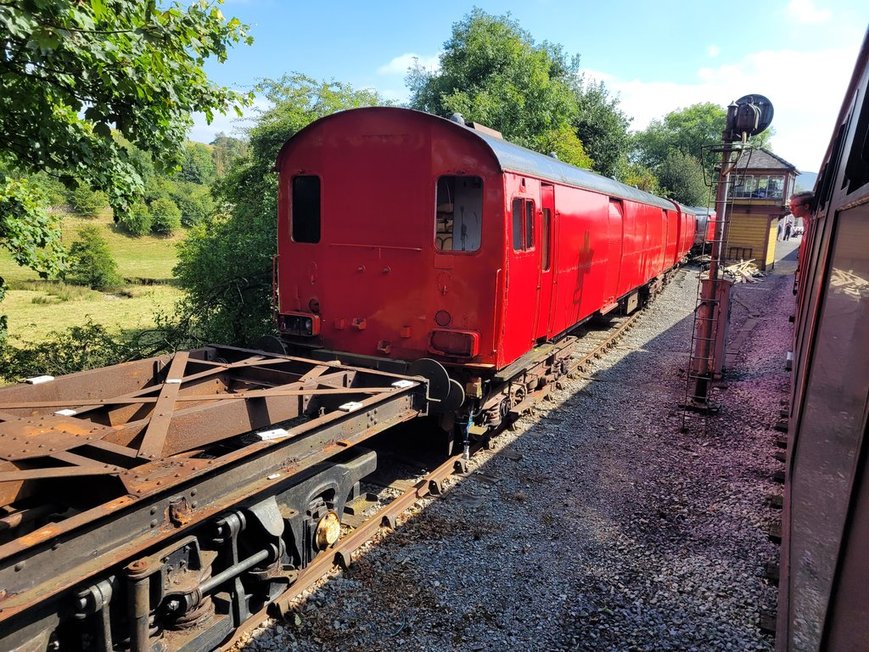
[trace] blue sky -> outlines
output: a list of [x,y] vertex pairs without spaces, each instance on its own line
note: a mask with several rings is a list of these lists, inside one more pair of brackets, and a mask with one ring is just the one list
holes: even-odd
[[[510,14],[537,42],[548,41],[562,45],[568,54],[580,54],[582,71],[603,82],[620,98],[623,111],[633,119],[632,128],[639,129],[670,111],[708,100],[724,106],[748,92],[766,95],[775,107],[773,150],[803,171],[818,171],[869,19],[869,4],[862,0],[734,0],[730,2],[702,0],[536,0],[469,3],[445,0],[435,3],[391,0],[360,2],[293,2],[289,0],[226,0],[222,11],[250,25],[254,45],[234,47],[226,64],[209,63],[205,69],[215,82],[239,89],[251,89],[257,80],[299,71],[317,79],[342,81],[359,88],[371,88],[398,102],[408,98],[403,76],[414,57],[427,66],[436,66],[438,54],[451,34],[451,27],[477,6],[494,15]],[[209,127],[199,116],[190,137],[207,142],[219,131],[236,134],[245,124],[220,115]]]

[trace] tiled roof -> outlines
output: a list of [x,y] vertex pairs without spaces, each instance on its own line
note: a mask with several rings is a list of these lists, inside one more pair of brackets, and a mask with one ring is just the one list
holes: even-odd
[[798,173],[800,173],[795,166],[777,155],[765,149],[761,148],[746,151],[737,164],[737,169],[759,169],[763,170],[774,169],[784,169]]

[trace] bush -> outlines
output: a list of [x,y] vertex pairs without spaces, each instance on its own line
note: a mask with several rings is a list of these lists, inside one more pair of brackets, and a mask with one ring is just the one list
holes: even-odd
[[49,206],[54,207],[61,207],[69,201],[67,189],[61,181],[44,172],[40,172],[30,176],[32,182],[44,196]]
[[181,222],[181,212],[174,202],[168,198],[157,198],[151,205],[151,231],[156,234],[163,235],[170,235],[175,231],[180,228]]
[[172,197],[181,212],[181,224],[188,228],[200,223],[209,217],[215,209],[215,203],[211,197],[209,191],[204,187],[193,184],[179,184],[177,190],[173,193]]
[[83,326],[76,326],[62,332],[54,332],[48,341],[21,347],[8,345],[0,350],[0,381],[16,382],[25,378],[44,374],[59,375],[118,363],[133,358],[136,353],[129,344],[109,333],[103,326],[95,324],[89,318]]
[[105,193],[95,191],[84,185],[80,185],[70,192],[69,199],[73,212],[80,217],[90,218],[97,217],[101,211],[109,204]]
[[112,256],[107,243],[96,226],[88,226],[80,229],[78,233],[79,239],[72,243],[69,253],[69,261],[66,277],[69,282],[78,285],[84,285],[96,290],[103,290],[116,287],[123,282],[118,272],[117,265]]
[[134,236],[140,236],[148,234],[151,230],[152,222],[152,217],[149,209],[147,205],[141,202],[137,202],[132,204],[127,212],[116,216],[117,221],[122,229]]

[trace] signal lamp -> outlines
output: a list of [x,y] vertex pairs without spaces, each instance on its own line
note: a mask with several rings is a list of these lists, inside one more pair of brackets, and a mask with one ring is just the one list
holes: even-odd
[[479,346],[479,334],[472,331],[457,331],[436,329],[432,331],[430,338],[430,350],[435,353],[455,357],[472,358],[478,354]]
[[282,334],[306,337],[312,337],[320,334],[320,316],[306,313],[287,313],[279,315],[278,320],[279,329]]

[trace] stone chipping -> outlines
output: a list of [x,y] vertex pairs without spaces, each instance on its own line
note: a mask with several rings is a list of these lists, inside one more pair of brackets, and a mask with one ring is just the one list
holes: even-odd
[[763,575],[766,566],[777,561],[778,549],[768,536],[780,515],[765,498],[782,490],[772,476],[784,466],[775,459],[775,424],[789,384],[784,362],[791,336],[793,263],[784,260],[761,282],[734,287],[729,370],[723,388],[716,391],[719,413],[706,419],[690,416],[682,433],[688,349],[697,293],[698,269],[682,269],[631,332],[581,376],[564,382],[551,397],[493,440],[493,447],[472,459],[466,476],[449,479],[444,496],[420,501],[399,527],[366,546],[350,569],[335,575],[301,598],[282,621],[271,620],[242,639],[238,650],[360,651],[647,650],[772,650],[775,641],[758,626],[761,612],[774,612],[777,588]]

